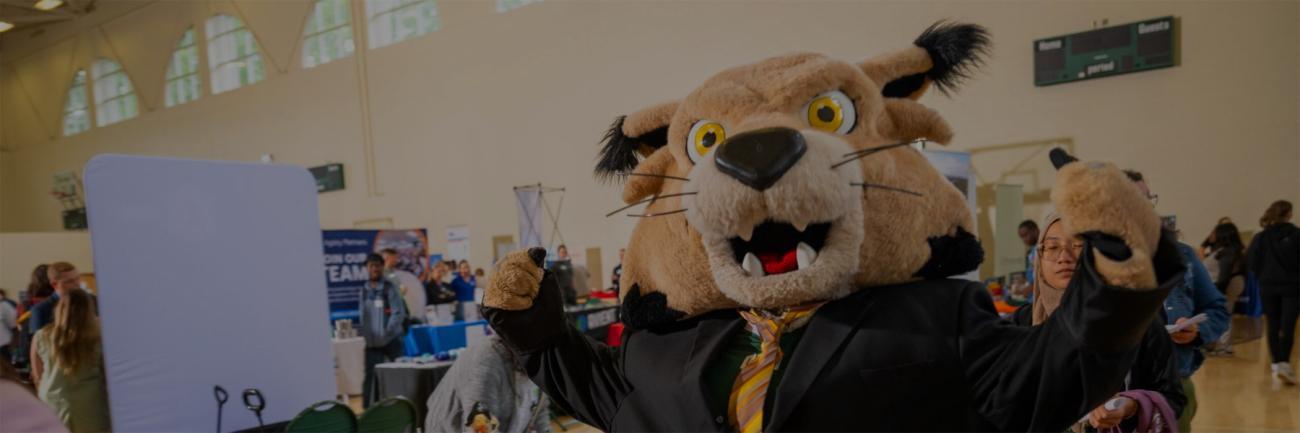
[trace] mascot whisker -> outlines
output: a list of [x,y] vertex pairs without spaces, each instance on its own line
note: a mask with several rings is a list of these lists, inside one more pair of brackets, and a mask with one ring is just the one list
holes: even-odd
[[981,64],[990,43],[984,27],[942,21],[923,31],[912,46],[854,63],[810,53],[791,54],[721,71],[685,96],[617,118],[607,133],[595,167],[597,179],[623,181],[622,201],[645,206],[629,241],[621,278],[623,318],[628,327],[619,351],[587,338],[566,321],[556,281],[541,268],[545,250],[516,251],[501,261],[484,297],[484,313],[536,383],[565,411],[603,431],[1061,431],[1120,389],[1140,340],[1170,287],[1180,283],[1183,268],[1172,239],[1138,189],[1112,164],[1079,162],[1058,151],[1052,155],[1060,173],[1051,198],[1067,223],[1085,238],[1086,253],[1056,314],[1037,327],[1017,327],[1001,320],[981,284],[948,278],[977,268],[983,256],[964,197],[910,143],[920,140],[948,144],[953,132],[938,113],[918,102],[932,87],[948,95]]

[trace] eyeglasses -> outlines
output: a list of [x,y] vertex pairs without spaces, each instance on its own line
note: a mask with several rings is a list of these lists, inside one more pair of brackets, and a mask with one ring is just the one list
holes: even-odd
[[1071,258],[1077,259],[1082,253],[1084,246],[1083,242],[1071,242],[1068,246],[1062,243],[1046,243],[1039,246],[1039,252],[1045,260],[1055,261],[1060,259],[1063,252],[1068,249],[1071,254]]
[[1159,196],[1156,194],[1152,194],[1147,197],[1153,206],[1157,205],[1159,201]]

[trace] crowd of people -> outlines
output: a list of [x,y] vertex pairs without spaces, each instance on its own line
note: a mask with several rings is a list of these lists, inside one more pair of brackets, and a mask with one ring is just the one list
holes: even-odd
[[[1139,408],[1157,407],[1167,409],[1163,420],[1173,422],[1168,415],[1177,414],[1178,432],[1189,432],[1197,409],[1196,391],[1191,378],[1201,366],[1206,355],[1233,356],[1230,327],[1232,311],[1251,277],[1258,283],[1267,323],[1266,339],[1270,354],[1273,387],[1298,383],[1290,361],[1300,301],[1300,232],[1291,222],[1293,215],[1291,202],[1278,201],[1271,204],[1260,219],[1261,230],[1246,247],[1237,226],[1228,218],[1221,219],[1198,250],[1179,241],[1177,249],[1186,268],[1181,285],[1173,288],[1165,300],[1161,317],[1147,329],[1125,384],[1125,391],[1081,419],[1081,428],[1105,429],[1123,425],[1128,432],[1138,421],[1159,415],[1154,411],[1139,417]],[[1034,326],[1050,317],[1070,288],[1072,279],[1084,260],[1085,237],[1075,233],[1051,211],[1039,224],[1031,220],[1020,224],[1018,234],[1029,248],[1025,258],[1032,302],[1020,308],[1009,319],[1018,325]],[[1125,171],[1155,207],[1158,198],[1139,171]],[[1150,405],[1155,399],[1163,404]]]
[[[34,269],[25,301],[20,304],[5,297],[0,302],[0,366],[0,419],[21,419],[25,431],[103,432],[111,430],[99,325],[95,296],[83,288],[80,273],[67,261],[38,266]],[[42,404],[33,404],[33,394]]]
[[[1179,242],[1177,249],[1186,269],[1180,286],[1171,289],[1161,315],[1145,332],[1121,393],[1080,419],[1080,429],[1130,429],[1141,421],[1159,420],[1178,424],[1179,431],[1188,432],[1197,409],[1197,396],[1191,379],[1207,356],[1232,356],[1231,312],[1250,284],[1257,284],[1268,328],[1265,333],[1274,386],[1297,384],[1290,360],[1300,306],[1300,229],[1293,224],[1293,204],[1280,200],[1271,204],[1259,220],[1260,230],[1247,244],[1238,226],[1229,218],[1220,219],[1198,249]],[[0,414],[22,409],[24,421],[45,430],[81,432],[110,430],[96,297],[83,288],[79,273],[70,263],[58,262],[34,268],[27,292],[19,302],[0,290]],[[405,288],[394,275],[399,271],[396,251],[386,250],[366,257],[367,278],[359,298],[358,332],[365,340],[364,404],[368,406],[377,399],[374,366],[403,356],[403,335],[425,307],[452,303],[455,320],[476,320],[484,275],[467,261],[434,261],[420,277],[423,287]],[[493,338],[468,350],[430,399],[430,408],[447,406],[447,411],[431,411],[425,425],[429,429],[489,423],[505,432],[545,425],[545,398],[519,371],[511,353]],[[1018,234],[1028,247],[1026,265],[1030,301],[1007,318],[1018,326],[1036,326],[1051,317],[1068,293],[1077,270],[1084,265],[1085,239],[1052,212],[1040,221],[1020,224]],[[572,303],[586,277],[577,276],[566,247],[561,245],[547,268],[560,280],[565,302]],[[1156,206],[1157,200],[1141,174],[1130,170],[1129,176]],[[618,289],[623,250],[610,275],[610,286]],[[419,289],[425,305],[411,305],[405,293]]]

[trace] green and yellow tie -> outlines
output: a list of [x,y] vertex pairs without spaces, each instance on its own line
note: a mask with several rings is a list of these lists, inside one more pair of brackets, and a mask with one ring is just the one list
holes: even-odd
[[774,371],[779,364],[783,355],[780,345],[780,337],[789,326],[800,319],[812,315],[823,303],[810,304],[812,305],[790,308],[778,316],[758,309],[741,310],[740,314],[757,333],[761,340],[760,351],[744,359],[729,398],[729,410],[730,420],[740,433],[756,433],[761,431],[763,423],[763,408],[768,387]]

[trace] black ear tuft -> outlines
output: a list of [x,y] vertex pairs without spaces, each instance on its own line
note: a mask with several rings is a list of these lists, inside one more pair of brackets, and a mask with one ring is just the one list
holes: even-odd
[[1077,159],[1061,148],[1057,147],[1052,149],[1049,153],[1050,160],[1054,167],[1058,170],[1070,163],[1077,161]]
[[990,44],[989,33],[984,27],[972,24],[963,24],[946,21],[940,21],[930,25],[913,43],[926,50],[934,66],[924,75],[932,81],[938,89],[946,95],[952,91],[978,67],[983,64],[983,58],[987,56]]
[[599,154],[597,163],[594,172],[595,177],[602,182],[608,182],[635,168],[639,161],[639,152],[642,146],[647,146],[652,149],[656,149],[666,144],[667,132],[667,126],[650,131],[638,137],[630,137],[624,134],[623,127],[626,116],[619,116],[611,126],[602,140],[604,144]]
[[686,316],[685,312],[673,309],[668,306],[666,295],[661,292],[655,292],[648,295],[642,296],[639,284],[634,284],[624,297],[621,316],[625,324],[631,328],[638,329],[646,329],[654,326],[670,324],[679,320]]
[[939,279],[964,273],[978,268],[983,259],[984,253],[981,245],[976,237],[959,226],[955,235],[948,235],[930,238],[928,241],[931,249],[931,257],[915,275],[925,279]]

